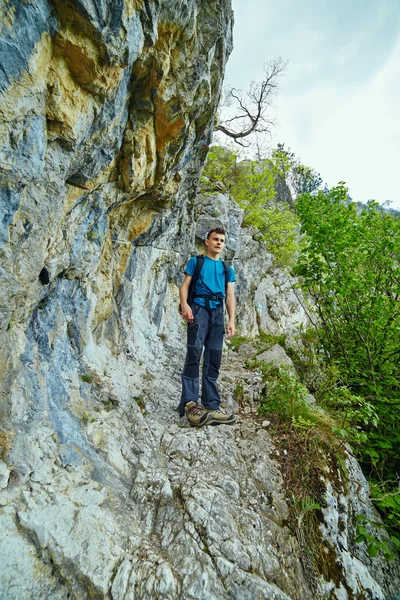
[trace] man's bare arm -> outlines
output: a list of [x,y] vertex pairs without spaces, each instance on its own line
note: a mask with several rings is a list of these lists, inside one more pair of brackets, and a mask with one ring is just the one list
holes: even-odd
[[191,308],[187,303],[189,287],[192,279],[191,275],[185,274],[184,279],[179,291],[180,299],[180,303],[182,312],[182,316],[190,323],[194,322],[193,314]]
[[226,300],[226,304],[229,320],[226,331],[226,335],[227,339],[231,339],[235,334],[236,330],[235,325],[235,306],[234,287],[233,282],[229,282],[227,285]]

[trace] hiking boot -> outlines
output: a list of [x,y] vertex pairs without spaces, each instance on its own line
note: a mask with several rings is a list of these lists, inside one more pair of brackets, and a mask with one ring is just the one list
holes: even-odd
[[217,425],[221,424],[232,425],[236,423],[236,418],[234,414],[228,414],[221,409],[215,410],[204,409],[209,416],[209,420],[207,421],[207,425]]
[[208,423],[210,417],[208,413],[202,407],[202,406],[193,401],[189,401],[185,406],[185,414],[189,422],[192,426],[200,427]]

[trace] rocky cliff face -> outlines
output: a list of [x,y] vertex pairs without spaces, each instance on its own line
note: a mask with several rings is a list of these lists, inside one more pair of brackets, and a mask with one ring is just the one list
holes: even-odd
[[[232,14],[229,0],[88,0],[23,2],[6,0],[0,8],[0,137],[1,141],[0,218],[0,414],[0,596],[9,599],[111,598],[115,600],[171,598],[237,599],[378,598],[395,597],[398,570],[371,561],[354,547],[351,517],[356,515],[360,489],[326,487],[331,509],[326,516],[324,538],[338,565],[336,579],[310,577],[301,543],[286,526],[288,509],[274,447],[256,414],[260,383],[258,375],[245,372],[241,356],[229,352],[221,383],[228,406],[240,412],[238,427],[194,430],[179,422],[176,411],[185,332],[176,310],[180,276],[185,262],[211,224],[222,222],[230,232],[227,253],[237,272],[241,334],[254,335],[260,325],[269,332],[293,334],[306,319],[285,275],[273,267],[271,257],[241,227],[241,211],[223,196],[195,199],[199,174],[208,149],[226,61],[231,47]],[[235,390],[240,376],[252,405],[238,405]]]

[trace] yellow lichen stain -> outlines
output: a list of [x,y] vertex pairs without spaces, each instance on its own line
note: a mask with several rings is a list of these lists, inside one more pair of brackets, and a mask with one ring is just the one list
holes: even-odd
[[150,227],[157,212],[153,209],[144,209],[129,225],[127,230],[128,236],[128,240],[131,242],[139,235]]
[[155,128],[157,144],[157,149],[161,154],[169,144],[184,136],[187,125],[185,118],[186,108],[176,83],[180,81],[183,89],[185,85],[183,77],[175,77],[181,66],[184,73],[186,65],[182,64],[182,58],[189,58],[187,54],[182,55],[180,48],[180,43],[182,35],[182,30],[173,24],[160,24],[158,31],[158,39],[152,50],[154,59],[149,78],[149,88],[155,91],[152,97],[155,115]]
[[48,113],[49,125],[49,130],[54,136],[73,141],[79,137],[80,133],[90,126],[104,99],[104,95],[118,87],[123,73],[123,68],[106,65],[102,58],[99,49],[94,42],[86,37],[77,35],[68,27],[56,34],[54,45],[54,50],[51,62],[51,71],[49,79]]
[[102,58],[98,49],[91,39],[84,37],[75,35],[71,30],[67,29],[57,35],[55,39],[55,55],[63,58],[68,66],[72,78],[82,87],[87,89],[93,94],[103,94],[117,87],[120,81],[123,71],[122,67],[117,67],[106,64]]
[[168,159],[166,155],[166,149],[170,144],[184,139],[188,126],[186,115],[188,111],[184,101],[180,98],[172,71],[177,53],[181,59],[181,52],[175,48],[182,35],[181,29],[173,25],[161,25],[158,32],[159,36],[155,45],[147,50],[135,64],[132,73],[137,79],[137,88],[135,93],[136,117],[134,131],[126,132],[119,165],[120,183],[123,189],[131,192],[137,189],[147,189],[158,184],[162,174],[161,164],[168,168]]
[[128,130],[126,134],[121,155],[120,170],[123,188],[132,192],[138,189],[147,189],[151,187],[155,184],[155,179],[157,163],[156,140],[154,128],[153,115],[148,115],[147,120],[135,134]]
[[[161,94],[170,90],[174,84],[185,85],[187,78],[188,69],[193,63],[194,58],[193,54],[195,38],[184,39],[184,31],[180,26],[173,23],[161,23],[158,28],[158,33],[157,40],[151,51],[157,63],[156,71],[162,75],[160,83],[160,87]],[[171,81],[168,81],[168,74],[172,74]]]
[[169,178],[165,183],[163,187],[163,194],[165,198],[166,199],[170,199],[174,198],[176,194],[179,187],[179,182],[173,178]]
[[166,146],[184,134],[186,127],[185,121],[179,113],[176,117],[171,110],[171,107],[167,104],[155,100],[154,103],[156,108],[155,115],[155,125],[157,145],[157,150],[163,152]]
[[65,215],[69,213],[77,203],[85,195],[82,189],[77,187],[68,185],[63,206],[64,206],[64,213]]
[[95,80],[97,75],[96,68],[97,66],[95,60],[85,52],[85,49],[58,35],[55,40],[55,51],[58,55],[63,57],[69,68],[71,75],[78,84],[83,87],[87,87]]
[[15,436],[15,432],[10,430],[0,430],[0,458],[3,459],[7,457],[11,449],[13,440]]
[[127,18],[131,18],[135,13],[136,12],[142,10],[144,7],[144,0],[125,0],[124,7],[124,14]]
[[56,55],[52,57],[49,79],[49,92],[47,105],[48,132],[50,137],[61,137],[72,142],[78,139],[85,126],[88,128],[94,117],[96,104],[95,100],[91,94],[86,90],[81,88],[72,77],[68,66],[66,62],[62,57]]
[[92,289],[97,298],[92,327],[95,329],[101,323],[110,317],[114,309],[113,286],[112,276],[114,259],[112,243],[110,234],[108,233],[105,239],[101,253],[100,267],[92,284]]
[[11,31],[14,23],[15,12],[16,10],[15,6],[8,0],[4,0],[0,6],[0,32],[5,28]]
[[[123,68],[111,65],[106,59],[107,51],[106,47],[102,41],[100,34],[89,20],[78,14],[72,5],[64,0],[53,0],[60,20],[60,29],[56,39],[56,51],[66,60],[72,75],[81,86],[85,87],[94,94],[104,94],[118,86],[123,72]],[[127,34],[121,29],[121,40]]]
[[[72,38],[76,39],[85,40],[86,49],[90,48],[100,56],[104,57],[106,50],[104,44],[101,40],[99,33],[91,22],[85,18],[82,14],[77,12],[73,2],[66,0],[51,0],[57,13],[58,19],[60,26],[60,31],[64,37],[72,40]],[[77,45],[82,45],[78,43]]]
[[115,297],[119,289],[127,268],[132,252],[132,241],[140,234],[151,226],[156,212],[153,208],[138,207],[133,200],[113,210],[109,215],[109,229],[101,253],[100,267],[92,284],[92,290],[97,299],[92,326],[94,330],[111,316],[115,309]]
[[153,208],[139,207],[136,205],[133,199],[131,203],[125,204],[109,214],[109,226],[112,233],[113,245],[113,285],[114,295],[117,293],[126,270],[132,251],[132,247],[131,243],[139,235],[150,227],[153,222],[156,212]]
[[100,430],[102,429],[97,429],[92,433],[91,438],[94,446],[96,447],[100,447],[104,442],[105,436],[104,431]]

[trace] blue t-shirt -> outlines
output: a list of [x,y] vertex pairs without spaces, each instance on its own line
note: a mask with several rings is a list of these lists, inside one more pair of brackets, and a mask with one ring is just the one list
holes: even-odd
[[[196,298],[196,294],[203,295],[217,295],[225,299],[225,274],[222,259],[214,260],[205,256],[203,265],[195,286],[194,302],[202,306],[206,306],[206,302],[204,298]],[[193,276],[196,264],[197,257],[192,257],[188,262],[184,273]],[[229,271],[228,282],[235,282],[236,278],[232,266],[229,266]],[[222,302],[210,300],[210,308],[214,308]]]

